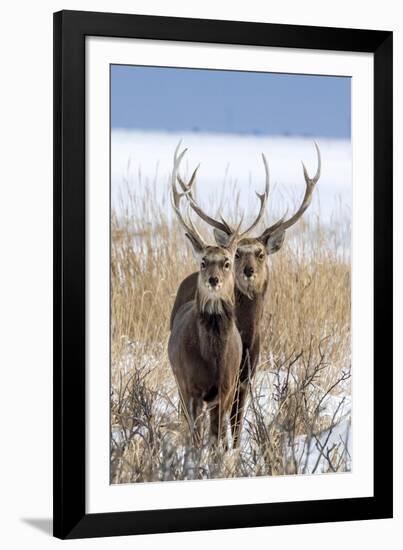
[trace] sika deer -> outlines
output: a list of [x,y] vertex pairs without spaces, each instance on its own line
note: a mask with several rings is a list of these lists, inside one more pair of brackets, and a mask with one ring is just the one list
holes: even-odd
[[[231,424],[234,447],[238,446],[246,397],[259,360],[263,312],[269,281],[269,272],[267,262],[268,256],[278,251],[283,244],[286,230],[296,223],[310,205],[314,188],[320,176],[321,166],[321,158],[319,148],[315,142],[318,161],[317,173],[310,179],[305,166],[302,162],[306,188],[303,200],[297,212],[287,220],[282,219],[264,230],[258,237],[246,237],[258,224],[263,216],[269,193],[269,173],[266,157],[262,155],[266,178],[265,193],[258,196],[260,200],[259,214],[251,226],[239,236],[235,260],[235,283],[236,323],[242,339],[242,357],[235,398],[231,412]],[[187,184],[178,175],[178,180],[189,201],[190,206],[202,219],[214,227],[216,241],[219,246],[225,246],[235,231],[223,218],[219,221],[204,213],[195,200],[192,190],[196,175],[197,168]],[[178,290],[171,315],[171,326],[176,313],[181,305],[192,299],[196,290],[198,275],[194,273],[183,280]]]
[[171,333],[168,344],[168,355],[177,382],[182,403],[195,443],[199,443],[201,439],[201,418],[204,406],[208,406],[210,418],[210,434],[213,442],[224,439],[226,431],[225,416],[230,410],[234,400],[234,393],[242,355],[242,343],[235,321],[234,277],[233,266],[239,227],[235,230],[222,246],[210,246],[205,243],[190,219],[190,211],[186,221],[180,211],[180,200],[184,193],[179,193],[176,188],[177,171],[186,150],[178,155],[178,147],[175,152],[172,176],[172,204],[178,219],[185,230],[186,234],[200,263],[200,268],[196,276],[194,292],[191,300],[177,308],[172,321]]

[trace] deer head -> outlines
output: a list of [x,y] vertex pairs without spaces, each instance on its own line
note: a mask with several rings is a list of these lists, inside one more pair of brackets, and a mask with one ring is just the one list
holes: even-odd
[[[226,239],[216,245],[210,245],[206,243],[194,224],[191,218],[190,205],[193,203],[188,203],[186,217],[181,213],[180,206],[181,199],[190,192],[185,186],[182,187],[183,191],[179,192],[176,186],[176,181],[182,181],[178,175],[179,166],[187,150],[186,149],[179,153],[180,142],[175,150],[171,186],[171,202],[178,219],[185,231],[186,236],[192,245],[193,251],[199,263],[199,271],[197,292],[201,310],[210,313],[220,313],[223,303],[234,305],[234,262],[239,236],[239,228],[242,222],[228,234]],[[191,179],[190,188],[195,178],[197,168]]]

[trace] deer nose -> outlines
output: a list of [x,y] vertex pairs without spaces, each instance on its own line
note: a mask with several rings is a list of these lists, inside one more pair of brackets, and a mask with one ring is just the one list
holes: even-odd
[[254,271],[253,267],[249,266],[248,266],[244,268],[244,273],[246,277],[251,277],[253,275]]
[[218,277],[214,276],[210,276],[212,277],[209,277],[208,281],[210,285],[214,287],[217,286],[217,285],[219,281]]

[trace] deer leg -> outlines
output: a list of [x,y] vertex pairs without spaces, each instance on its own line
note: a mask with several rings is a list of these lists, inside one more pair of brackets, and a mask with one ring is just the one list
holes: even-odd
[[231,429],[233,441],[233,448],[237,448],[239,446],[241,429],[242,427],[243,414],[245,403],[246,398],[249,387],[249,383],[247,382],[239,382],[236,391],[231,411]]
[[222,441],[225,449],[227,449],[225,416],[223,413],[222,408],[219,404],[210,409],[210,440],[213,445],[217,445],[219,441]]
[[195,398],[190,398],[188,407],[190,428],[193,441],[194,445],[200,445],[202,439],[201,434],[202,416],[203,410],[202,403],[199,399]]
[[246,398],[255,372],[259,354],[260,340],[258,337],[253,348],[244,348],[239,376],[231,411],[231,429],[233,440],[233,448],[237,448],[239,446]]

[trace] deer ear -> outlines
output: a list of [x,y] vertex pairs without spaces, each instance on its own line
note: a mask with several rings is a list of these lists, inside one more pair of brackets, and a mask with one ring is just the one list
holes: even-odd
[[202,254],[204,249],[200,242],[193,236],[189,233],[185,233],[185,235],[189,240],[192,246],[193,251],[196,258],[199,259]]
[[275,253],[281,248],[284,242],[285,236],[285,230],[283,231],[277,232],[271,235],[263,236],[260,238],[261,242],[265,245],[266,251],[268,255]]
[[230,237],[230,236],[220,229],[214,228],[213,232],[217,245],[221,247],[226,247],[229,241]]

